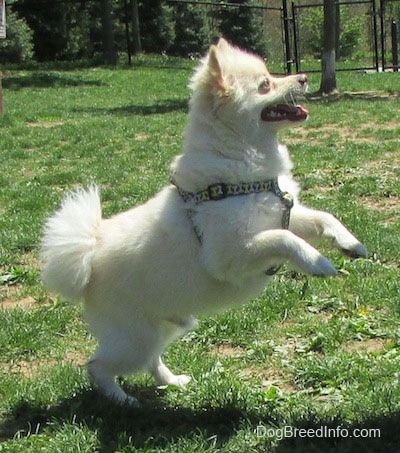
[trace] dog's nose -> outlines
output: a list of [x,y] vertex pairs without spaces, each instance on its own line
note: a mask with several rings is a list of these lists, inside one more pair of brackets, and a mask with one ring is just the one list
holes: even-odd
[[299,74],[298,76],[298,80],[299,84],[303,87],[308,84],[306,83],[308,82],[306,74]]

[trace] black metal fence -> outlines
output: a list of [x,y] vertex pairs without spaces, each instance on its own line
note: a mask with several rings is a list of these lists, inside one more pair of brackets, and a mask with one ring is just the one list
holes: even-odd
[[[309,72],[320,71],[315,66],[303,61],[305,56],[302,44],[306,26],[303,20],[305,11],[323,9],[322,2],[306,4],[288,0],[269,1],[265,4],[248,4],[212,1],[176,0],[168,0],[169,5],[188,4],[212,8],[247,8],[260,10],[266,18],[274,14],[272,22],[280,21],[280,28],[282,37],[280,51],[275,49],[275,59],[278,53],[281,53],[282,71],[288,73],[305,71]],[[394,17],[390,17],[391,12],[386,8],[389,4],[400,0],[339,0],[336,4],[338,9],[347,6],[352,8],[354,16],[365,18],[370,52],[370,65],[365,58],[361,59],[359,65],[354,59],[343,66],[338,65],[337,70],[355,71],[380,71],[391,70],[398,71],[398,42],[399,38],[398,21]],[[270,32],[267,26],[266,35]],[[271,38],[267,35],[266,40]]]
[[[321,39],[315,38],[316,43],[314,58],[310,58],[310,44],[306,45],[309,38],[310,15],[314,22],[311,23],[315,28],[315,17],[321,18],[323,14],[323,0],[259,0],[255,3],[246,3],[230,1],[206,0],[165,0],[169,6],[173,8],[183,4],[189,5],[204,12],[204,16],[210,18],[210,29],[218,26],[215,14],[206,14],[219,9],[223,16],[227,10],[235,11],[235,26],[240,29],[245,8],[255,11],[262,29],[262,38],[265,42],[266,58],[274,63],[274,69],[280,67],[276,72],[287,73],[306,71],[311,72],[321,70],[318,61],[321,51]],[[362,70],[383,71],[391,69],[398,72],[398,49],[400,13],[400,0],[337,0],[336,4],[339,18],[345,10],[348,19],[361,22],[364,55],[356,59],[353,55],[349,56],[344,64],[341,58],[337,65],[337,70]],[[132,46],[130,31],[139,28],[132,24],[133,20],[130,10],[132,3],[128,0],[117,0],[113,5],[118,16],[114,18],[114,26],[118,31],[118,51],[127,52],[129,61],[131,60]],[[59,12],[66,3],[79,5],[82,17],[95,6],[99,12],[101,0],[38,0],[32,3],[12,2],[9,7],[20,13],[29,11],[29,7],[44,10],[49,6],[59,5]],[[75,28],[71,27],[65,21],[64,28],[69,31],[63,37],[64,41],[75,39],[82,47],[82,41],[89,43],[88,47],[93,48],[93,53],[101,53],[102,35],[98,29],[95,34],[87,27],[74,34]],[[49,48],[52,41],[41,39],[39,45]],[[342,39],[344,32],[340,19],[337,34]],[[318,22],[318,30],[314,30],[314,35],[322,32],[322,22]],[[154,40],[158,41],[156,31],[154,31]]]

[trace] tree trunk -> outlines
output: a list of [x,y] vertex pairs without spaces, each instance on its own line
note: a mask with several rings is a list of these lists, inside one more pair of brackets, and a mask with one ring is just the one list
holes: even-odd
[[138,2],[137,0],[131,0],[132,10],[132,28],[133,38],[134,54],[141,53],[142,51],[141,41],[140,34],[140,25],[139,21]]
[[322,59],[322,73],[321,84],[319,92],[321,94],[329,94],[337,92],[336,77],[335,68],[336,54],[335,50],[336,46],[336,11],[335,0],[324,0],[324,33]]
[[115,65],[117,61],[117,55],[115,49],[114,40],[114,36],[112,18],[112,14],[110,0],[101,0],[101,17],[103,33],[103,51],[104,61],[106,64]]

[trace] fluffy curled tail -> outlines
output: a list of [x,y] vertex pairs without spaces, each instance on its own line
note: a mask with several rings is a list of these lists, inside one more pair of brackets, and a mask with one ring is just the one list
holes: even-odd
[[87,190],[80,190],[71,194],[65,198],[60,209],[52,216],[48,218],[45,224],[41,248],[41,256],[43,264],[42,279],[49,290],[60,294],[72,301],[77,301],[82,298],[91,274],[92,260],[96,244],[96,231],[101,219],[101,211],[99,191],[96,186],[92,186]]

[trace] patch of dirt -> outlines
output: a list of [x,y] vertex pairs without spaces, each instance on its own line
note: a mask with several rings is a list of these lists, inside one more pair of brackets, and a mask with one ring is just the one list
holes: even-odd
[[[351,142],[361,144],[365,143],[372,144],[379,143],[383,140],[374,136],[373,130],[379,127],[380,131],[385,130],[393,130],[399,127],[398,123],[394,122],[387,122],[378,126],[374,123],[365,123],[355,130],[354,128],[344,126],[332,125],[326,125],[318,127],[308,128],[299,128],[289,131],[287,135],[283,138],[282,142],[289,144],[303,144],[308,142],[314,145],[322,144],[331,136],[335,136],[335,142],[339,145],[347,142]],[[385,141],[397,141],[397,139],[393,139]]]
[[335,89],[332,93],[326,94],[325,93],[321,94],[318,92],[306,94],[306,98],[310,101],[320,101],[322,100],[335,102],[341,99],[349,99],[372,100],[387,100],[387,99],[400,97],[400,92],[395,90],[381,91],[362,91],[358,92],[354,91],[350,92],[340,92]]
[[384,350],[386,346],[386,342],[382,339],[377,338],[369,339],[351,342],[344,346],[344,349],[348,352],[356,352],[375,353],[380,352]]
[[[400,172],[400,154],[392,152],[388,152],[383,155],[381,159],[373,160],[366,162],[361,166],[355,169],[344,170],[340,172],[340,179],[338,183],[330,186],[318,185],[314,186],[311,190],[321,194],[328,193],[337,189],[339,185],[351,183],[354,179],[356,175],[369,176],[376,178],[383,185],[387,180],[390,185],[392,180],[397,180]],[[385,219],[382,223],[387,224],[392,224],[399,221],[398,211],[398,207],[400,203],[400,196],[389,194],[386,196],[371,196],[365,195],[358,197],[359,204],[368,209],[386,213],[393,213],[393,218],[389,219]],[[315,176],[320,177],[325,177],[330,174],[333,170],[320,168],[315,171]]]
[[[400,197],[382,197],[378,199],[376,198],[366,196],[359,198],[361,204],[365,207],[372,210],[388,212],[398,212],[400,201]],[[398,221],[398,217],[391,220],[385,220],[385,223],[394,223]]]
[[282,370],[278,370],[271,367],[265,368],[247,368],[243,370],[243,374],[259,381],[262,389],[266,390],[273,386],[278,388],[284,393],[290,394],[295,392],[298,390],[292,380],[287,378]]
[[61,359],[47,359],[27,361],[23,360],[16,362],[0,362],[0,371],[23,376],[29,379],[33,379],[40,373],[42,369],[54,366],[59,363],[68,363],[77,367],[85,365],[87,361],[87,357],[83,355],[83,353],[76,351],[70,351]]
[[245,354],[246,351],[242,348],[237,346],[233,346],[228,344],[218,344],[220,345],[216,345],[211,349],[210,353],[212,356],[219,357],[230,357],[232,358],[239,357]]
[[396,170],[399,170],[400,166],[400,157],[398,153],[388,152],[383,155],[381,159],[377,160],[373,160],[366,162],[364,166],[361,168],[362,174],[377,175],[381,176],[394,177],[398,177]]
[[133,138],[135,139],[133,140],[140,141],[144,141],[148,139],[149,137],[149,135],[144,133],[138,133],[136,134],[135,134]]
[[29,309],[33,308],[35,304],[35,300],[32,296],[28,296],[23,298],[15,300],[14,299],[6,298],[0,302],[0,309],[9,309],[20,308],[28,310]]
[[27,125],[31,127],[40,127],[49,128],[65,124],[65,121],[57,120],[53,121],[44,121],[32,122],[28,122]]

